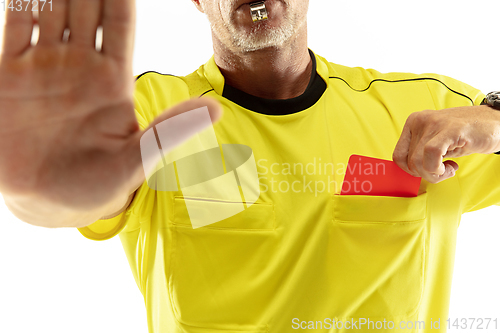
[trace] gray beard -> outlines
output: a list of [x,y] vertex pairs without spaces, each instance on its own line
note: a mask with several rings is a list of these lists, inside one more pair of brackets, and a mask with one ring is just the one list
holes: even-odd
[[228,27],[232,38],[232,45],[244,52],[250,52],[272,47],[278,47],[283,45],[294,35],[295,31],[294,26],[287,22],[287,24],[276,29],[260,29],[258,27],[250,33],[244,33],[236,30],[231,26]]

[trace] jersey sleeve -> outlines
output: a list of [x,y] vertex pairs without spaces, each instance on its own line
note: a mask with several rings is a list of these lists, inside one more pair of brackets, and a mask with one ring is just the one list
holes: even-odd
[[[127,209],[119,215],[109,219],[101,219],[88,226],[82,228],[78,228],[79,232],[88,239],[99,241],[107,240],[112,238],[124,230],[135,229],[134,225],[139,223],[137,215],[133,213],[143,201],[147,193],[147,185],[145,189],[143,184],[137,191],[135,196]],[[134,96],[135,114],[141,130],[147,128],[151,122],[158,116],[152,112],[150,102],[151,101],[148,80],[137,80],[135,87]]]
[[[474,211],[494,205],[500,205],[500,156],[493,154],[472,154],[472,155],[451,159],[458,163],[459,169],[456,174],[459,182],[462,193],[462,213]],[[451,78],[445,76],[436,75],[434,76],[438,81],[428,83],[429,89],[432,95],[437,110],[441,109],[464,106],[480,105],[485,96],[482,92],[466,84]]]

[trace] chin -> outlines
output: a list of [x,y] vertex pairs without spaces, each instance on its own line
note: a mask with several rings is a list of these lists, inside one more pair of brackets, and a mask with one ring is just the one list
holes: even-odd
[[289,24],[285,24],[274,26],[268,22],[260,22],[253,28],[245,32],[241,31],[232,34],[232,43],[234,47],[243,52],[252,52],[272,48],[280,47],[286,44],[295,34],[295,29],[293,25]]
[[249,52],[253,52],[262,50],[267,49],[279,47],[285,44],[283,40],[271,40],[268,38],[247,38],[243,40],[241,39],[233,39],[233,47],[240,51],[245,53]]

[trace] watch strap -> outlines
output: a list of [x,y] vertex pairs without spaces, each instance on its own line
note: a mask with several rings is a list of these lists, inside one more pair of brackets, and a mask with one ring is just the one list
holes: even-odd
[[[481,103],[481,105],[487,105],[496,109],[496,107],[494,107],[487,103],[487,99],[485,97]],[[493,154],[500,155],[500,151],[496,152]]]

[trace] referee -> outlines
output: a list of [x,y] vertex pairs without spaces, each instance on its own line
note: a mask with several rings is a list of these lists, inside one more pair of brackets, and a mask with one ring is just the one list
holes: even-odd
[[[383,333],[395,329],[387,323],[423,322],[420,332],[440,331],[430,324],[440,318],[442,332],[447,318],[457,229],[462,214],[500,203],[500,158],[493,153],[500,151],[500,93],[485,94],[466,84],[441,75],[389,74],[331,63],[307,47],[307,0],[268,0],[258,3],[242,0],[192,0],[197,9],[206,14],[212,26],[214,56],[190,75],[179,77],[147,72],[131,80],[134,22],[134,0],[54,0],[52,11],[39,11],[40,38],[36,46],[30,43],[34,23],[31,11],[8,10],[0,71],[0,121],[9,125],[0,127],[0,190],[9,209],[24,222],[45,227],[72,227],[91,240],[105,240],[119,235],[136,282],[146,302],[149,332],[293,332],[300,328],[329,332],[375,329]],[[202,191],[188,196],[182,190],[156,191],[145,180],[141,156],[141,140],[155,125],[206,105],[218,144],[250,147],[259,173],[259,195],[254,203],[220,200]],[[348,161],[353,154],[390,159],[410,175],[424,178],[417,197],[340,195]],[[236,204],[245,204],[242,212],[199,228],[192,228],[189,206],[212,216],[220,211],[231,211]],[[201,130],[197,119],[181,125],[175,144]],[[103,48],[95,49],[97,26],[103,27]],[[227,168],[229,155],[222,154]]]

